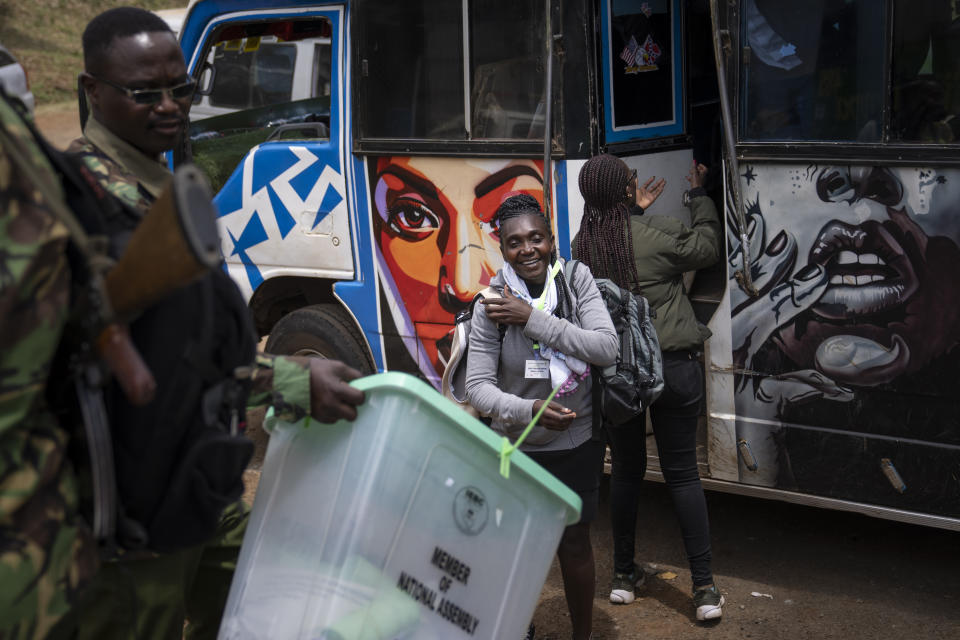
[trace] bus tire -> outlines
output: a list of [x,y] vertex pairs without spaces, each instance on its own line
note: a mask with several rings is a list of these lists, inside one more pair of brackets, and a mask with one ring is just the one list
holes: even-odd
[[319,304],[298,309],[282,317],[271,330],[265,349],[267,353],[282,355],[316,356],[324,358],[341,360],[365,375],[375,373],[375,369],[370,359],[366,345],[361,333],[347,313],[342,308],[332,304]]

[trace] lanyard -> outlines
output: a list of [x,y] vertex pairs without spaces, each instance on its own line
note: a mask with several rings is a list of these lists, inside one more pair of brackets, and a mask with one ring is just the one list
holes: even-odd
[[[552,266],[545,281],[544,288],[539,297],[532,306],[539,310],[543,310],[545,305],[547,295],[549,290],[549,286],[561,269],[560,261],[556,261]],[[533,346],[535,353],[539,358],[539,344],[535,342]]]

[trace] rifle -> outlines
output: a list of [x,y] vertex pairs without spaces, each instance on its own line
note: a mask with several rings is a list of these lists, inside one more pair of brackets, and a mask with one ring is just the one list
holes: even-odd
[[[88,293],[95,313],[87,315],[101,328],[88,334],[96,336],[93,345],[99,358],[111,372],[132,405],[142,406],[152,401],[157,384],[133,343],[125,323],[138,313],[217,266],[220,262],[219,243],[211,190],[203,174],[191,165],[184,165],[174,173],[173,179],[136,228],[119,260],[104,272],[91,269]],[[96,361],[90,358],[88,346],[86,357],[75,358],[76,389],[86,434],[91,464],[94,505],[93,527],[96,538],[111,545],[117,530],[118,504],[111,434],[103,399],[103,386],[106,381]],[[132,541],[128,546],[136,547],[146,536],[141,527],[132,521],[120,520],[121,537]]]
[[133,345],[125,326],[121,324],[177,289],[189,283],[207,271],[216,267],[220,263],[219,243],[215,220],[216,212],[212,204],[212,192],[203,174],[193,165],[184,165],[175,172],[172,181],[155,202],[133,233],[122,256],[105,275],[102,284],[105,296],[102,318],[114,316],[115,321],[105,323],[96,340],[97,352],[113,372],[119,384],[132,404],[142,406],[152,400],[156,384]]

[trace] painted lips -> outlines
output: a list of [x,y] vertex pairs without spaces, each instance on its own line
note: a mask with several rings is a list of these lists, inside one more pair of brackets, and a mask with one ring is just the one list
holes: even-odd
[[825,267],[829,280],[829,286],[813,309],[819,316],[838,320],[855,318],[885,311],[902,304],[917,290],[919,283],[912,265],[902,245],[879,222],[871,221],[855,226],[836,221],[832,221],[823,227],[810,252],[810,262]]

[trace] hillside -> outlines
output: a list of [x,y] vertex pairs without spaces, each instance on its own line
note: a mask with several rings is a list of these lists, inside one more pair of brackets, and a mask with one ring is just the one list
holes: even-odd
[[81,35],[88,21],[102,11],[117,6],[137,6],[152,10],[185,6],[188,0],[0,0],[0,40],[19,60],[28,71],[31,89],[36,97],[38,106],[74,100],[77,74],[82,70]]

